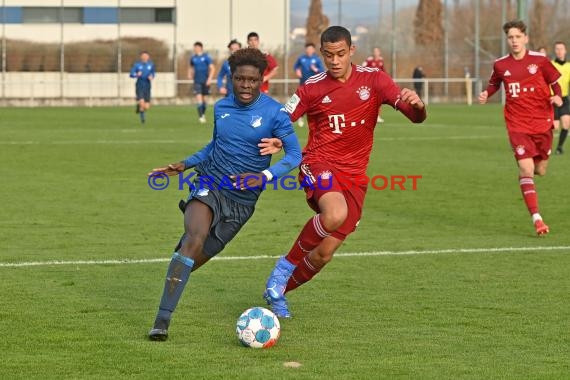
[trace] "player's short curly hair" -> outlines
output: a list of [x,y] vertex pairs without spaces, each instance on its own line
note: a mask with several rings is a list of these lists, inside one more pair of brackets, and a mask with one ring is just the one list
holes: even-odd
[[232,73],[236,72],[238,66],[250,65],[256,67],[259,71],[262,76],[267,66],[267,61],[264,53],[257,49],[253,48],[244,48],[236,51],[229,57],[228,62]]
[[526,34],[527,25],[521,20],[513,20],[506,22],[503,26],[503,30],[505,34],[508,34],[509,30],[513,28],[519,29],[522,33]]

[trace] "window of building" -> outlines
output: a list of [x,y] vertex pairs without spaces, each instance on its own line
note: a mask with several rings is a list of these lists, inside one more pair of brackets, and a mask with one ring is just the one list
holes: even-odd
[[58,7],[22,7],[22,22],[25,23],[81,23],[83,18],[82,8],[70,7],[63,7],[63,20],[62,17],[62,8]]
[[174,18],[173,15],[174,13],[173,8],[121,8],[120,13],[120,23],[172,23]]

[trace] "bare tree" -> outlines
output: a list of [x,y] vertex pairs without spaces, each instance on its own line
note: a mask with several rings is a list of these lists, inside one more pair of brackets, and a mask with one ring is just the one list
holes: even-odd
[[440,0],[420,0],[416,12],[416,16],[414,22],[414,35],[416,44],[420,46],[427,46],[440,43],[443,39],[443,34],[444,36],[442,21],[443,7]]
[[311,0],[309,8],[309,14],[307,20],[306,27],[307,31],[306,36],[306,43],[313,43],[317,46],[319,46],[321,33],[329,26],[329,18],[323,13],[322,8],[322,0]]

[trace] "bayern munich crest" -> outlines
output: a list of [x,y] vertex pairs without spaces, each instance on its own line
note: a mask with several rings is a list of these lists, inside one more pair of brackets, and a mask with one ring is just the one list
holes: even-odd
[[527,68],[530,74],[536,74],[538,71],[538,66],[536,64],[532,64],[527,67]]
[[515,151],[517,154],[517,155],[521,156],[525,154],[525,149],[524,145],[518,145],[517,147],[516,145]]
[[370,88],[366,86],[361,86],[356,92],[358,93],[359,97],[361,100],[365,100],[369,99],[370,95]]
[[332,177],[332,173],[330,171],[326,170],[321,173],[319,177],[324,180],[327,180],[331,178]]

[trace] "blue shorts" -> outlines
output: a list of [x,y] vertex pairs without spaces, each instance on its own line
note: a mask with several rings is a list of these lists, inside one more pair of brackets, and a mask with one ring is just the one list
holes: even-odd
[[199,83],[195,82],[193,85],[193,93],[196,95],[209,95],[209,90],[210,86],[205,83]]
[[[197,178],[194,182],[195,189],[191,191],[186,202],[182,202],[179,206],[183,214],[186,208],[191,201],[198,201],[206,205],[212,210],[213,216],[209,234],[204,242],[203,251],[210,258],[216,256],[236,235],[251,217],[255,210],[255,206],[244,205],[224,195],[224,191],[215,190],[201,189]],[[174,251],[179,250],[187,234],[184,233]]]
[[137,82],[136,85],[136,99],[139,100],[144,99],[145,102],[150,102],[151,98],[151,87],[150,83],[141,82]]

